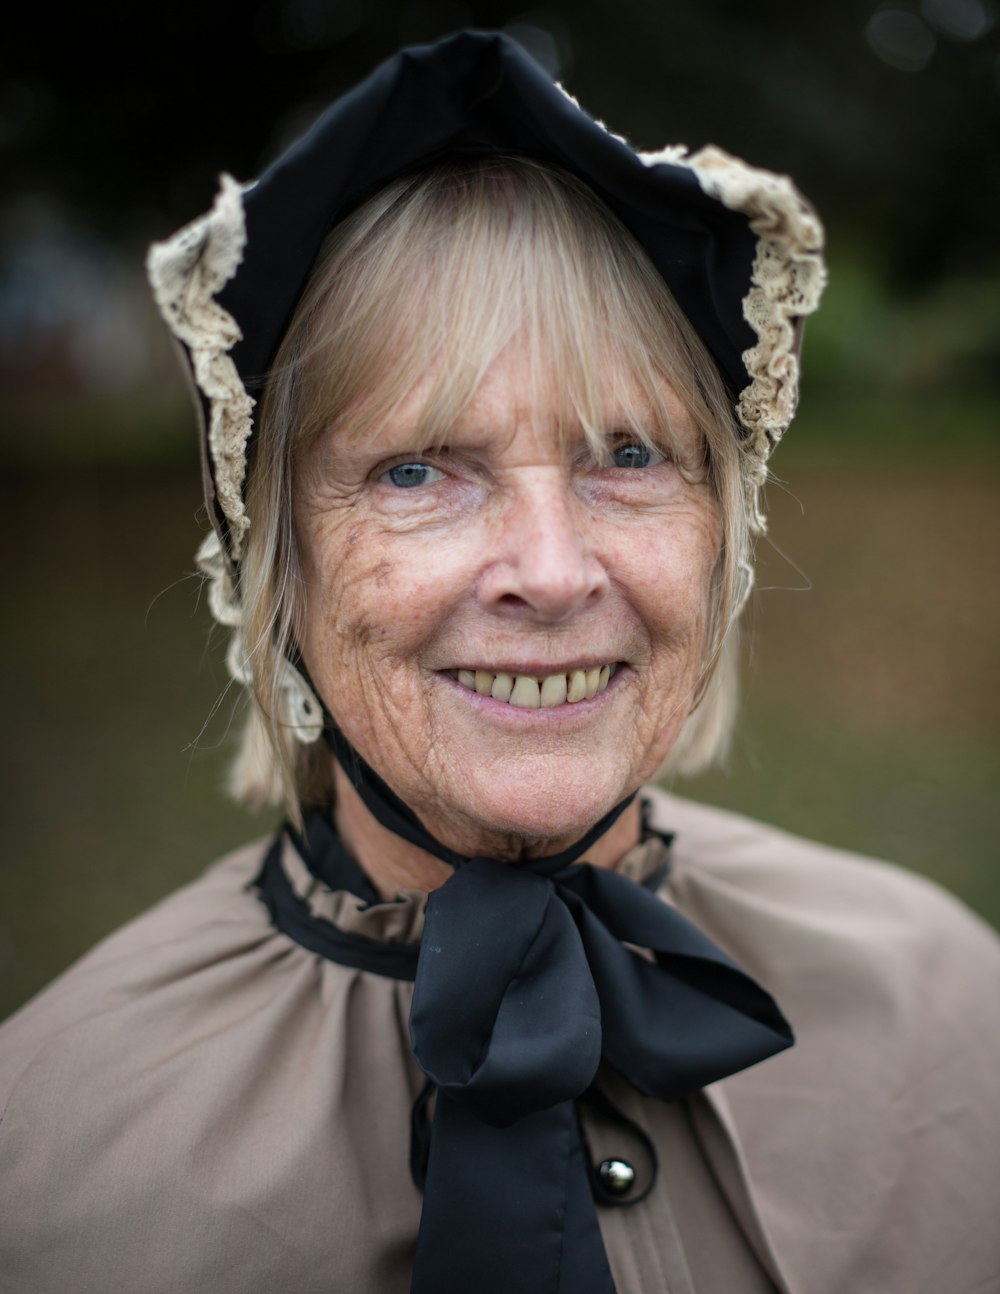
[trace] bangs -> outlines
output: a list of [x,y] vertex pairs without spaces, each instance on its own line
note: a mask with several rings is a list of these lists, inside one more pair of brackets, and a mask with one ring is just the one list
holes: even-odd
[[325,244],[296,321],[275,366],[299,369],[298,407],[291,411],[299,450],[321,433],[340,431],[370,440],[419,392],[415,451],[444,447],[491,369],[505,350],[516,345],[524,362],[526,405],[551,411],[565,444],[585,436],[595,460],[607,460],[613,437],[627,434],[654,449],[679,454],[663,389],[670,386],[701,432],[700,461],[682,463],[692,474],[705,468],[719,409],[729,407],[711,359],[642,249],[590,190],[572,177],[520,157],[451,161],[394,182],[338,226]]

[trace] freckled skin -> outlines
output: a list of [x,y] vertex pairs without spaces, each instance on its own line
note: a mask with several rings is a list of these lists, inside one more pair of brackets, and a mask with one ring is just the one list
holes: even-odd
[[[311,676],[347,737],[441,841],[464,853],[508,858],[550,852],[568,845],[657,769],[674,742],[698,688],[710,582],[722,541],[718,507],[706,482],[689,482],[669,459],[640,469],[595,465],[580,432],[578,451],[561,449],[552,408],[526,406],[521,395],[526,388],[516,351],[509,351],[492,368],[446,450],[415,454],[420,392],[367,444],[353,443],[348,429],[317,440],[297,468],[295,521],[305,583],[307,631],[301,647]],[[473,702],[445,671],[533,662],[544,672],[614,661],[627,663],[598,704],[499,717]],[[664,396],[694,462],[699,455],[698,434],[672,391]],[[402,489],[386,476],[395,465],[412,461],[429,465],[428,482]]]

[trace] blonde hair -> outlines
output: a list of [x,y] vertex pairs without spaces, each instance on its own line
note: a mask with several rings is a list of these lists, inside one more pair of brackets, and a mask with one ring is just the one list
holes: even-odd
[[239,595],[244,609],[242,670],[253,677],[244,739],[231,773],[231,791],[253,807],[283,801],[294,820],[305,803],[330,802],[333,790],[330,754],[323,742],[302,746],[281,721],[282,664],[301,639],[304,603],[293,511],[295,464],[316,435],[348,425],[354,435],[374,436],[415,388],[432,374],[419,429],[427,447],[441,443],[505,347],[517,339],[528,355],[528,390],[557,394],[560,429],[582,428],[596,456],[608,454],[602,412],[611,394],[637,439],[671,448],[674,435],[660,393],[664,380],[674,388],[701,432],[704,460],[682,466],[711,483],[722,517],[723,543],[712,584],[701,688],[668,762],[669,770],[690,773],[710,764],[726,747],[736,705],[736,619],[746,595],[750,546],[747,470],[732,409],[712,359],[639,244],[589,189],[570,175],[526,158],[453,159],[393,181],[336,226],[321,251],[268,377],[255,432],[246,498],[252,522],[239,574]]

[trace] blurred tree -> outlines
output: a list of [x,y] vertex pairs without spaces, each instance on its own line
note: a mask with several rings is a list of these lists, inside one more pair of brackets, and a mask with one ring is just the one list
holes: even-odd
[[0,199],[27,190],[53,194],[114,233],[161,234],[208,207],[221,169],[249,179],[331,99],[404,41],[427,39],[459,26],[510,27],[595,112],[645,146],[680,140],[694,146],[711,138],[763,165],[791,171],[843,235],[877,248],[888,280],[913,287],[950,272],[976,273],[999,264],[995,233],[1000,204],[996,143],[1000,128],[1000,32],[994,0],[855,0],[839,5],[803,5],[795,0],[681,0],[654,6],[646,0],[552,0],[527,12],[508,0],[395,0],[372,6],[357,0],[179,0],[153,9],[111,0],[100,6],[20,6],[8,17],[5,82],[0,93]]

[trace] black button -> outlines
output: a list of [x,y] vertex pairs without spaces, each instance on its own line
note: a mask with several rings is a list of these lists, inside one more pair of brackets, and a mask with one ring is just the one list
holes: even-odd
[[627,1161],[616,1158],[610,1158],[601,1162],[598,1171],[601,1182],[607,1192],[617,1197],[622,1197],[628,1194],[633,1188],[636,1176],[635,1169]]

